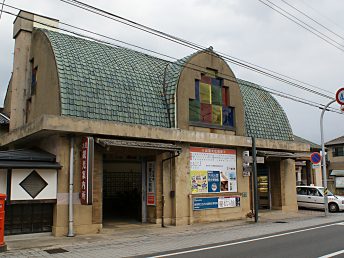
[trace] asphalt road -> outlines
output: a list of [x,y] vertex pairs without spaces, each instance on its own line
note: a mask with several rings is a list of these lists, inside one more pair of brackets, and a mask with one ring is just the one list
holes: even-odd
[[221,243],[214,245],[205,246],[189,249],[179,250],[163,253],[148,255],[145,257],[186,257],[190,258],[209,257],[213,258],[228,257],[262,257],[266,258],[273,257],[286,257],[290,258],[301,257],[344,257],[344,223],[336,223],[334,224],[324,225],[311,228],[302,229],[294,231],[280,233],[272,235],[267,235],[255,238],[241,240],[235,242]]

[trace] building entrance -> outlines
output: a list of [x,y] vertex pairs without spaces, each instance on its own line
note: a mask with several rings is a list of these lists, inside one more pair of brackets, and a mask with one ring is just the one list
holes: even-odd
[[103,164],[103,219],[109,221],[136,221],[138,222],[142,220],[142,162],[140,161],[107,161],[105,160]]
[[271,209],[271,196],[270,177],[269,168],[265,167],[259,167],[257,168],[258,194],[258,201],[259,209]]

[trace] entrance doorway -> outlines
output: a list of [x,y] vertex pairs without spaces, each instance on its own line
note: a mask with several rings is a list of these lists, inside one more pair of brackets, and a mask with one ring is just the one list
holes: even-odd
[[258,205],[259,209],[271,209],[271,195],[270,176],[270,172],[268,167],[259,167],[257,168],[258,194]]
[[104,160],[103,167],[103,219],[109,221],[123,221],[142,222],[142,183],[143,179],[142,174],[142,161],[132,160],[108,161]]

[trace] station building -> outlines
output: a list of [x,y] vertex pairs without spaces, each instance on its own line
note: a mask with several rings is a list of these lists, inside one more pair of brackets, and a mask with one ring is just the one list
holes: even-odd
[[15,52],[12,77],[8,87],[3,112],[9,121],[8,132],[2,134],[0,142],[0,191],[7,193],[6,233],[11,234],[42,232],[50,231],[55,236],[67,235],[72,228],[75,234],[96,233],[110,223],[118,221],[150,223],[165,225],[180,225],[245,218],[252,209],[252,177],[249,170],[244,165],[244,152],[252,149],[252,137],[256,137],[256,144],[259,156],[264,157],[264,163],[258,164],[259,205],[261,209],[297,211],[295,159],[296,153],[309,151],[309,145],[295,141],[287,116],[277,101],[258,85],[237,78],[227,63],[210,47],[174,62],[168,61],[137,51],[71,35],[59,31],[56,20],[21,11],[14,23]]

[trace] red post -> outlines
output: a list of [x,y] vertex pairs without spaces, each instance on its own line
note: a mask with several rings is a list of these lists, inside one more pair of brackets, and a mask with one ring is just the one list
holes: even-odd
[[4,237],[4,232],[5,226],[4,228],[5,218],[5,203],[6,195],[4,194],[0,194],[0,252],[3,252],[7,250],[7,245],[5,244]]

